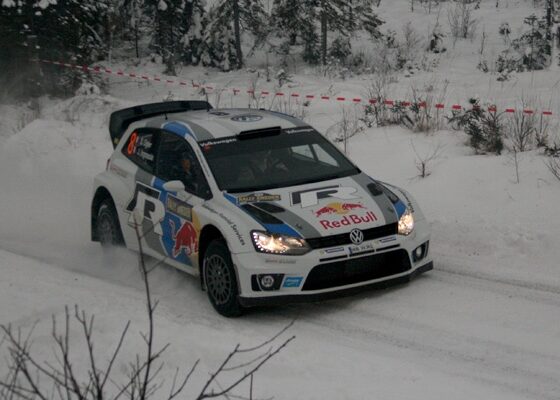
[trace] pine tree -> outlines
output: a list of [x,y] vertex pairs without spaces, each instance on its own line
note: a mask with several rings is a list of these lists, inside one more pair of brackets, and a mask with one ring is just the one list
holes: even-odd
[[[330,31],[337,32],[345,37],[360,29],[367,31],[373,37],[378,39],[381,35],[378,28],[383,23],[373,11],[374,7],[373,0],[303,0],[299,1],[291,0],[276,0],[273,5],[272,18],[272,24],[281,35],[288,36],[291,45],[296,44],[297,38],[301,38],[304,44],[303,58],[307,61],[313,63],[319,52],[322,65],[327,63],[328,47],[327,36]],[[320,28],[320,36],[316,31],[317,24]],[[317,50],[317,46],[320,41],[320,51]]]
[[[85,3],[79,0],[5,0],[0,3],[0,34],[2,42],[0,48],[0,68],[16,75],[25,75],[25,69],[21,65],[29,65],[29,57],[69,61],[79,64],[87,64],[107,57],[107,45],[105,40],[106,20],[110,0],[101,0],[91,3]],[[28,90],[21,88],[28,95],[35,93],[40,94],[42,90],[55,94],[73,91],[80,83],[83,72],[75,70],[62,70],[58,68],[43,68],[43,74],[34,74],[33,80],[43,77],[40,83],[36,81],[33,87],[27,85]]]
[[149,16],[153,18],[155,30],[152,39],[152,46],[157,54],[161,55],[164,64],[166,68],[165,74],[176,75],[175,66],[180,55],[180,43],[183,31],[182,20],[185,4],[185,0],[146,0],[146,10]]
[[274,0],[270,20],[270,26],[274,36],[286,40],[280,47],[284,53],[289,53],[291,46],[302,44],[303,48],[302,59],[311,64],[317,64],[320,58],[319,49],[319,38],[316,30],[317,12],[318,0]]
[[181,40],[182,48],[182,59],[186,64],[197,65],[199,64],[202,50],[203,34],[203,19],[205,15],[205,0],[190,0],[186,2],[183,22],[186,29]]
[[[243,54],[241,44],[241,33],[247,31],[252,33],[257,40],[264,35],[266,24],[266,15],[261,0],[221,0],[212,7],[208,14],[206,33],[204,37],[204,52],[203,61],[206,65],[217,66],[225,71],[234,68],[239,69],[243,67]],[[233,47],[236,54],[233,58],[229,51],[231,45],[230,40],[233,40]],[[220,56],[220,49],[227,51]],[[218,36],[218,32],[222,33],[222,37]]]
[[235,66],[239,65],[235,48],[235,44],[233,28],[229,16],[222,14],[220,8],[215,6],[211,8],[207,14],[205,33],[203,39],[201,61],[204,66],[216,67],[224,71],[228,71],[232,69],[232,65]]
[[305,20],[306,8],[306,1],[290,0],[274,0],[271,15],[271,24],[276,31],[276,33],[284,37],[287,37],[289,45],[292,46],[296,45],[298,37],[301,37],[306,25],[309,25],[309,22]]
[[[124,0],[122,11],[124,15],[123,19],[124,29],[124,35],[127,39],[132,41],[134,45],[135,53],[136,58],[140,58],[140,48],[139,44],[140,40],[140,31],[142,23],[146,16],[144,12],[145,6],[145,0]],[[148,24],[153,27],[153,19],[149,18]]]

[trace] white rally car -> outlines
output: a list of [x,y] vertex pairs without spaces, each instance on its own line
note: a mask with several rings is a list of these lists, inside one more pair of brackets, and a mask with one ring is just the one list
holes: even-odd
[[204,101],[177,101],[143,105],[118,111],[111,115],[110,132],[115,148],[105,171],[95,177],[91,215],[92,240],[108,245],[122,245],[138,251],[139,246],[134,227],[136,222],[142,232],[142,243],[145,253],[199,277],[214,308],[224,316],[238,316],[245,307],[301,301],[315,301],[353,292],[368,287],[408,281],[418,274],[432,269],[433,264],[429,252],[430,228],[414,199],[405,191],[367,176],[311,126],[290,116],[270,111],[247,109],[214,109]]

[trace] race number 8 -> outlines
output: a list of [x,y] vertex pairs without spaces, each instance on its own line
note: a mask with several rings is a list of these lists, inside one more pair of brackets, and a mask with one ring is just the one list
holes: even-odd
[[129,145],[128,143],[127,153],[128,155],[132,155],[134,153],[136,146],[137,136],[138,138],[137,132],[133,132],[130,138]]

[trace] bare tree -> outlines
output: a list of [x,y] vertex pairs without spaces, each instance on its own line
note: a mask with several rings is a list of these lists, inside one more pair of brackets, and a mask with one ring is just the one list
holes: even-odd
[[550,171],[554,176],[556,178],[560,181],[560,158],[556,157],[550,156],[545,163],[548,168]]
[[439,158],[443,150],[443,146],[439,143],[434,147],[433,147],[427,152],[420,155],[415,146],[413,141],[411,139],[411,145],[416,156],[415,163],[419,174],[418,177],[425,178],[432,173],[433,162]]
[[514,147],[511,152],[510,155],[511,161],[514,167],[516,179],[515,183],[519,184],[520,182],[519,169],[519,161],[520,163],[519,155],[519,151]]
[[357,106],[351,106],[347,107],[343,106],[342,109],[341,120],[328,129],[327,135],[334,136],[334,142],[343,142],[343,150],[346,155],[347,152],[347,143],[350,138],[363,131],[364,127],[361,122],[358,113]]
[[525,111],[526,104],[524,101],[523,108],[514,112],[509,121],[509,133],[508,135],[513,147],[516,151],[523,152],[531,149],[533,145],[537,131],[535,113]]
[[[145,346],[145,355],[136,354],[125,379],[118,381],[112,374],[130,326],[130,321],[126,323],[107,362],[101,367],[94,339],[94,315],[89,315],[76,305],[72,314],[69,307],[65,307],[64,322],[61,330],[53,315],[51,336],[56,363],[39,360],[31,351],[33,328],[25,336],[21,330],[9,325],[0,326],[4,336],[0,344],[8,347],[8,371],[5,377],[0,378],[0,400],[117,400],[126,398],[130,400],[146,400],[155,396],[168,400],[172,400],[182,393],[199,364],[198,359],[187,373],[181,373],[177,368],[167,394],[161,395],[160,391],[165,385],[165,380],[158,378],[165,365],[162,356],[170,345],[155,347],[154,313],[159,302],[153,299],[149,283],[149,275],[163,260],[149,266],[143,252],[142,240],[146,233],[141,231],[140,217],[134,212],[134,226],[139,244],[138,263],[144,285],[148,320],[147,333],[141,333]],[[246,381],[251,381],[251,394],[253,377],[260,368],[289,344],[296,336],[281,340],[281,336],[292,326],[293,321],[271,338],[256,346],[244,348],[238,344],[211,374],[196,396],[197,400],[233,395],[233,391]],[[77,349],[77,356],[71,345],[75,340],[71,333],[76,322],[82,333],[86,348]],[[87,359],[85,371],[76,370],[73,362],[76,356]],[[231,371],[233,375],[227,385],[221,386],[218,381]],[[237,361],[241,355],[249,361]]]
[[455,6],[450,7],[448,10],[448,19],[451,31],[451,33],[455,43],[457,39],[462,39],[473,38],[478,24],[478,19],[473,18],[471,5],[469,0],[459,0],[455,2]]

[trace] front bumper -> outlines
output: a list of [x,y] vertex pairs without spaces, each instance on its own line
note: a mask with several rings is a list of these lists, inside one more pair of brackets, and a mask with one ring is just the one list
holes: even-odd
[[433,269],[433,262],[431,261],[419,267],[404,275],[393,277],[389,277],[386,279],[345,288],[341,288],[325,292],[318,293],[284,294],[267,297],[247,297],[239,296],[239,302],[244,307],[270,306],[277,305],[283,305],[293,303],[298,303],[315,302],[348,296],[368,290],[385,288],[396,285],[407,283],[422,273],[426,272]]
[[[415,232],[408,236],[392,235],[365,242],[361,246],[343,245],[332,248],[317,249],[303,256],[287,256],[267,255],[254,252],[231,255],[236,269],[240,292],[239,297],[240,303],[245,306],[255,306],[265,304],[279,304],[314,301],[343,296],[374,287],[384,287],[395,284],[407,282],[417,275],[434,268],[429,250],[430,230],[426,220],[417,221]],[[258,282],[266,277],[275,279],[268,289]],[[413,254],[416,248],[425,245],[426,252],[419,258]]]

